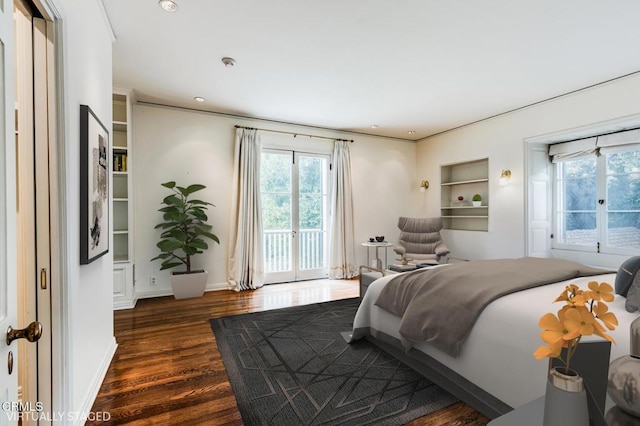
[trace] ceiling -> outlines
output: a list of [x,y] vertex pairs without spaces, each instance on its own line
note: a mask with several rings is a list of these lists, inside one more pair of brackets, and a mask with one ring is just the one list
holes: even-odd
[[[113,48],[113,85],[136,90],[137,100],[277,121],[414,140],[622,76],[640,71],[640,1],[564,0],[474,0],[353,0],[175,0],[180,8],[173,14],[160,9],[157,0],[102,0],[117,40]],[[224,67],[222,57],[234,57],[236,66]],[[195,102],[195,96],[205,97],[205,102]]]

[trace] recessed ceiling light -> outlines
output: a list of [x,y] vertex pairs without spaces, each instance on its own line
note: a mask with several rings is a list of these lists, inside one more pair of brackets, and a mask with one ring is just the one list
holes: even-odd
[[205,100],[205,98],[197,96],[198,97],[194,97],[194,100],[198,102],[204,102]]
[[176,12],[178,9],[178,4],[175,2],[171,0],[160,0],[159,3],[160,7],[169,12]]
[[227,57],[223,57],[221,60],[223,64],[227,67],[232,67],[235,65],[235,61],[233,58]]
[[372,130],[373,129],[376,129],[380,126],[376,125],[371,125]]
[[415,130],[411,130],[407,132],[409,133],[407,134],[411,134],[409,135],[414,134],[417,132]]

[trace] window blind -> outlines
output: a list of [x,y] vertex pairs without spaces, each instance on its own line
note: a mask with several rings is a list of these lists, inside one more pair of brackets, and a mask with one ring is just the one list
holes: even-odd
[[629,150],[640,149],[640,129],[633,129],[619,132],[601,135],[578,140],[554,144],[549,146],[549,155],[554,163],[584,156],[603,154],[624,150]]
[[549,155],[554,163],[589,155],[595,154],[597,150],[597,137],[592,137],[573,141],[554,144],[549,146]]

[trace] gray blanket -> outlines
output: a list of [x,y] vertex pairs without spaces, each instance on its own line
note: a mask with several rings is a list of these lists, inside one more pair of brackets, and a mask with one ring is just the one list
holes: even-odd
[[528,257],[528,258],[472,261],[402,274],[390,280],[377,299],[376,305],[393,314],[401,317],[400,333],[403,346],[408,349],[415,343],[426,341],[453,357],[457,357],[465,340],[483,309],[492,301],[504,295],[526,289],[579,277],[603,274],[611,272],[564,260]]

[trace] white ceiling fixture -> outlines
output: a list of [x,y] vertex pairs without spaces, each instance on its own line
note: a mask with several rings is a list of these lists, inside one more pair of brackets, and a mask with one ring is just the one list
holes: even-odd
[[160,7],[164,9],[164,10],[172,13],[177,11],[178,9],[178,4],[175,2],[171,0],[161,0],[157,3],[159,3]]
[[205,101],[205,98],[203,97],[197,96],[193,98],[195,99],[194,100],[198,102],[202,102],[201,103]]
[[[171,28],[167,28],[167,16],[156,9],[153,1],[110,0],[103,3],[118,39],[113,46],[113,84],[134,89],[138,100],[188,108],[195,102],[184,93],[215,93],[215,99],[207,100],[206,110],[263,119],[412,140],[418,139],[640,71],[640,35],[640,0],[618,0],[614,3],[597,0],[476,1],[406,0],[399,2],[376,0],[349,2],[338,0],[285,2],[191,0],[172,17]],[[243,65],[225,73],[218,62],[231,51]],[[239,31],[237,17],[242,17],[242,27],[249,30]],[[374,130],[370,123],[385,123]]]

